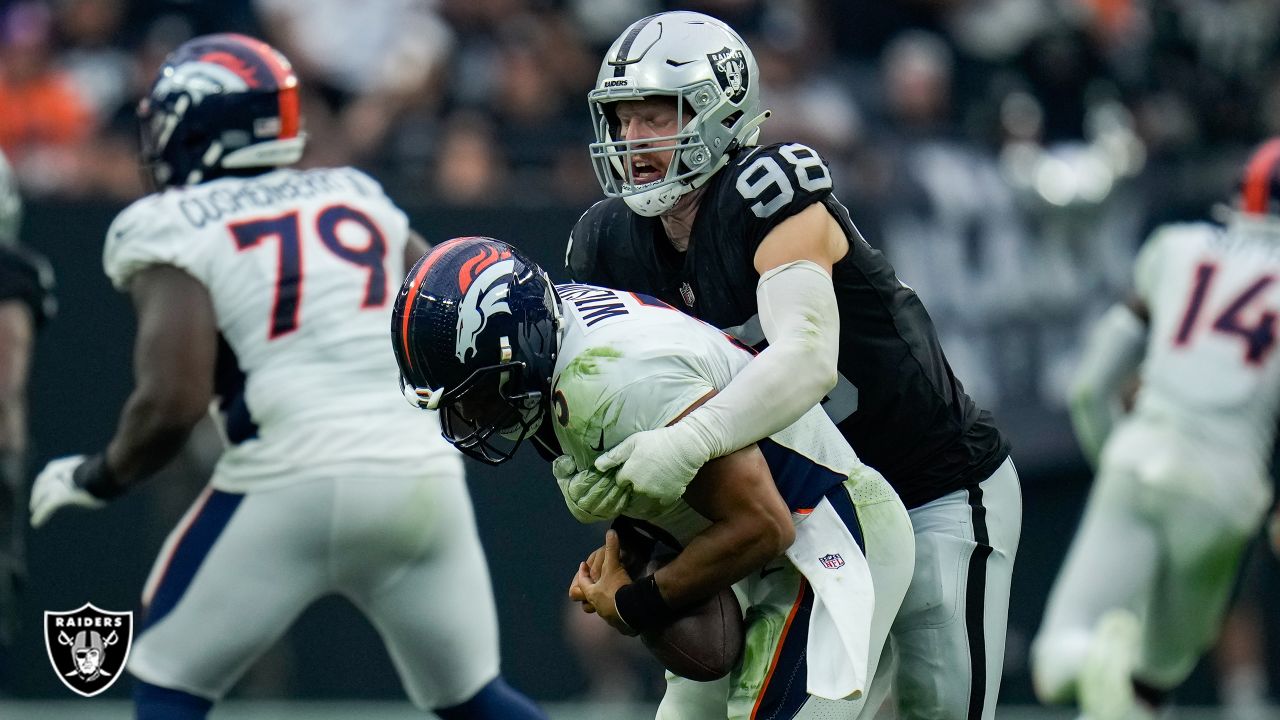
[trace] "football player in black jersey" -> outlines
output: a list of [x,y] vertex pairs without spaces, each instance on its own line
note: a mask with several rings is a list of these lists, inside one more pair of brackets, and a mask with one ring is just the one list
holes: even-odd
[[12,643],[17,623],[17,590],[24,575],[23,530],[25,523],[25,454],[27,442],[26,390],[35,330],[54,316],[53,277],[48,261],[42,256],[18,244],[22,205],[10,166],[0,152],[0,686],[4,685],[7,675],[4,648]]
[[574,280],[651,294],[732,334],[761,352],[721,393],[674,425],[632,436],[585,469],[556,462],[557,479],[580,516],[613,499],[600,486],[662,498],[676,498],[703,463],[739,449],[788,425],[814,404],[822,403],[862,459],[888,477],[910,511],[918,540],[914,579],[893,630],[899,658],[896,693],[902,718],[993,718],[1002,669],[1010,579],[1021,527],[1021,494],[1006,440],[953,376],[926,311],[914,290],[900,282],[884,256],[864,240],[833,193],[829,168],[815,150],[797,142],[757,146],[760,125],[770,114],[760,108],[759,70],[749,48],[733,30],[710,16],[671,11],[632,23],[608,50],[589,100],[597,138],[590,155],[607,198],[588,210],[574,228],[565,259]]

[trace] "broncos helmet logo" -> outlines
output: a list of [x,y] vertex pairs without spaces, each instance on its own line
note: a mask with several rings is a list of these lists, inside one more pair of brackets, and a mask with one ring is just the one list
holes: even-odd
[[465,363],[476,350],[476,341],[487,325],[490,318],[500,313],[512,314],[507,299],[509,288],[509,280],[515,273],[515,262],[509,251],[499,251],[486,246],[475,256],[463,263],[459,271],[459,289],[464,293],[459,305],[455,352],[457,359]]

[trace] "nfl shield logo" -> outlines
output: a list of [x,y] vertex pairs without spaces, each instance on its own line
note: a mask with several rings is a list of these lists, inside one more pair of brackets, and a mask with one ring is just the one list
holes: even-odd
[[93,697],[105,691],[115,683],[126,663],[131,645],[133,626],[133,613],[106,611],[88,603],[76,610],[59,612],[44,611],[44,630],[46,647],[50,661],[57,675],[69,689],[85,697]]
[[833,553],[825,555],[819,558],[819,562],[825,567],[829,569],[838,569],[844,566],[845,562],[840,554]]

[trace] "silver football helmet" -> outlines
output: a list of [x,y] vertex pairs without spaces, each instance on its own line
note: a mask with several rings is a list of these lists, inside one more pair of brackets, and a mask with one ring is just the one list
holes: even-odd
[[[696,12],[676,11],[654,15],[632,23],[610,47],[601,66],[595,88],[587,95],[597,141],[589,146],[593,166],[605,195],[622,198],[635,213],[651,217],[670,210],[681,196],[704,183],[725,164],[732,149],[755,144],[761,124],[770,113],[760,110],[759,71],[755,58],[741,37],[723,22]],[[631,141],[619,138],[619,122],[611,104],[621,101],[641,99],[652,96],[674,97],[677,102],[679,131],[675,135]],[[637,184],[631,156],[653,151],[652,144],[675,141],[674,157],[663,178]]]
[[0,245],[12,245],[18,241],[22,216],[22,201],[18,189],[16,176],[12,167],[2,151],[0,153]]

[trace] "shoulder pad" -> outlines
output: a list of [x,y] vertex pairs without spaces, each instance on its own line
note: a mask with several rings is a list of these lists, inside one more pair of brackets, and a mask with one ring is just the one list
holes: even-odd
[[1139,249],[1134,265],[1134,289],[1139,297],[1149,302],[1156,286],[1163,272],[1163,267],[1171,248],[1178,245],[1203,239],[1222,231],[1219,227],[1205,223],[1171,223],[1157,227]]
[[607,198],[596,203],[583,213],[571,232],[565,252],[565,268],[569,277],[575,282],[604,284],[602,260],[600,256],[600,248],[618,240],[619,223],[630,223],[631,212],[622,201],[616,198]]
[[778,217],[788,217],[831,194],[832,180],[826,161],[813,149],[801,143],[785,143],[746,149],[733,158],[726,168],[727,173],[725,193],[734,193],[756,219],[776,222]]
[[118,290],[126,290],[130,280],[135,273],[152,264],[168,264],[181,265],[178,261],[183,249],[179,245],[192,239],[175,231],[172,212],[166,199],[177,197],[182,188],[148,196],[133,203],[119,214],[109,228],[103,251],[103,263],[105,272]]

